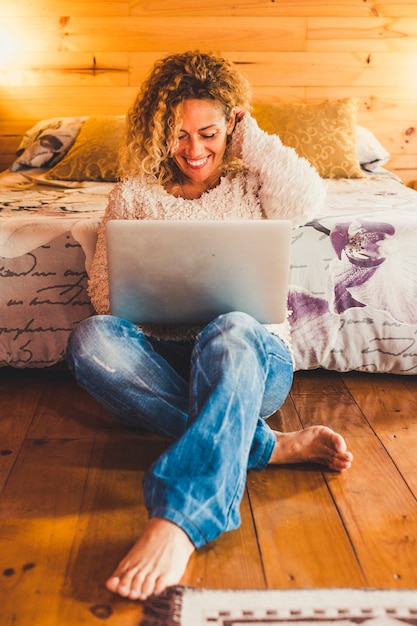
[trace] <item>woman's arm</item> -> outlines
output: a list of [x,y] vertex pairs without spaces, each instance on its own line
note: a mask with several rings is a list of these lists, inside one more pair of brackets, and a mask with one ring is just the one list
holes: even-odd
[[101,314],[107,314],[109,310],[108,278],[107,249],[105,231],[105,224],[112,219],[158,219],[163,218],[163,203],[160,198],[165,196],[163,190],[158,184],[147,186],[134,178],[129,178],[115,185],[109,195],[105,214],[99,227],[96,246],[90,270],[88,290],[91,301],[96,311]]
[[123,182],[113,188],[109,195],[108,202],[105,213],[98,230],[96,246],[90,270],[88,285],[88,292],[93,306],[97,313],[102,314],[108,314],[110,309],[109,300],[107,250],[105,231],[105,224],[112,219],[121,219],[126,218],[129,214],[129,208],[123,193],[122,188]]
[[305,159],[298,156],[294,149],[284,146],[277,135],[270,135],[259,128],[255,119],[249,113],[239,112],[237,116],[237,123],[233,132],[232,147],[234,154],[243,160],[245,166],[258,177],[260,182],[259,195],[263,211],[269,219],[288,219],[292,221],[294,226],[299,226],[313,219],[324,205],[326,193],[325,185],[314,167]]

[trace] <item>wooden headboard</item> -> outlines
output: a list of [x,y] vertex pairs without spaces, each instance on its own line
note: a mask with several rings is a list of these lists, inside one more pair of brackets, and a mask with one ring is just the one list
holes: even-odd
[[40,3],[28,0],[10,0],[0,5],[0,38],[5,32],[17,48],[6,62],[0,58],[0,169],[7,167],[13,159],[15,149],[23,132],[38,120],[53,116],[121,114],[126,112],[151,64],[167,52],[196,48],[221,54],[233,60],[252,83],[254,101],[318,102],[327,99],[358,96],[361,100],[358,123],[370,128],[393,156],[387,167],[408,182],[417,178],[417,84],[415,73],[417,62],[417,4],[406,0],[340,0],[333,2],[306,0],[212,0],[204,3],[194,0],[44,0]]

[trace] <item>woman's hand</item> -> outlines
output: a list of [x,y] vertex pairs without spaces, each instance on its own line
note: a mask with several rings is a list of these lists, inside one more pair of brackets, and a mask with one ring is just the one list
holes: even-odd
[[250,118],[250,112],[246,109],[242,107],[236,107],[233,109],[234,117],[234,125],[232,133],[232,152],[234,156],[240,159],[242,158],[243,128],[243,125],[240,124],[244,118]]

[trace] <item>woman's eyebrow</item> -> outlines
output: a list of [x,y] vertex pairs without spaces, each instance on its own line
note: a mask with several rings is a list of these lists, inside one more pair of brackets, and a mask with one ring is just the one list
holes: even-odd
[[[216,123],[209,124],[208,126],[204,127],[198,129],[198,132],[201,132],[207,130],[211,128],[216,127],[219,125],[215,122]],[[188,133],[189,132],[182,128],[180,132],[184,132]]]
[[210,128],[215,127],[219,124],[215,123],[212,123],[205,127],[198,129],[201,131],[208,130]]

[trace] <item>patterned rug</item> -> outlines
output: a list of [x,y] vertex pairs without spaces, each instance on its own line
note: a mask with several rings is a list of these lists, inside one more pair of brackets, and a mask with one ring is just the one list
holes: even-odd
[[143,620],[140,626],[258,626],[350,626],[361,623],[365,626],[403,626],[407,624],[417,626],[417,590],[328,589],[278,590],[210,590],[176,586],[168,589],[159,596],[153,596],[145,602]]

